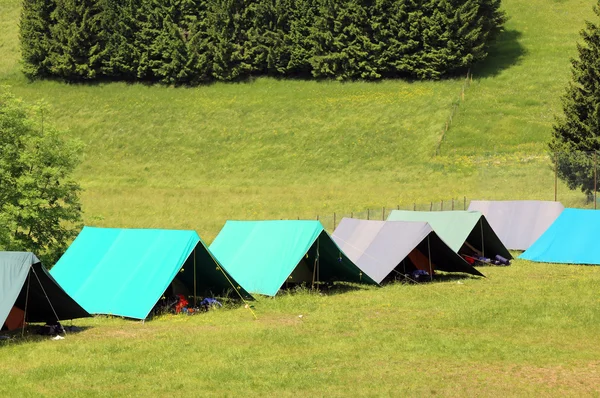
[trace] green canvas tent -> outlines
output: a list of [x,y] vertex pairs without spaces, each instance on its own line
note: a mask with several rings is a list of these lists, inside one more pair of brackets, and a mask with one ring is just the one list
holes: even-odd
[[247,298],[251,297],[213,257],[195,231],[148,229],[121,229],[85,227],[50,272],[62,286],[88,311],[95,314],[110,314],[139,319],[145,319],[172,282],[177,278],[193,295],[210,296],[229,292]]
[[81,318],[91,316],[64,291],[46,270],[38,259],[33,253],[25,252],[0,252],[0,326],[4,326],[10,313],[18,313],[19,318],[16,323],[21,326],[25,322],[52,322],[61,320]]
[[361,271],[339,248],[323,228],[319,221],[291,220],[272,221],[227,221],[209,249],[247,291],[273,297],[286,282],[343,281],[376,284],[372,279]]
[[439,236],[456,252],[461,254],[470,250],[468,246],[470,246],[481,252],[485,257],[494,258],[497,254],[507,259],[512,259],[512,256],[493,230],[484,216],[479,211],[415,211],[393,210],[388,217],[387,221],[415,221],[428,222]]

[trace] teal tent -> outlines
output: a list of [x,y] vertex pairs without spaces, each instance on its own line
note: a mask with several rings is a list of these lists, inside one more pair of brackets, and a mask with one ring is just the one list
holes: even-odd
[[552,224],[519,258],[539,262],[596,265],[600,265],[600,246],[597,239],[600,234],[600,211],[566,208]]
[[33,253],[25,252],[0,252],[0,328],[6,323],[10,330],[11,328],[7,321],[9,314],[19,314],[12,316],[14,325],[21,326],[24,322],[53,322],[61,320],[80,318],[90,315],[64,291],[50,275]]
[[485,257],[494,258],[497,254],[507,259],[512,259],[512,256],[493,230],[484,216],[479,211],[415,211],[393,210],[388,217],[387,221],[413,221],[428,222],[441,239],[457,253],[470,252],[469,246],[481,252]]
[[228,221],[210,246],[210,250],[247,291],[270,296],[276,295],[279,289],[287,282],[297,283],[319,281],[343,281],[376,284],[372,279],[361,271],[338,247],[324,229],[319,221],[298,221],[276,221]]
[[54,277],[74,299],[78,301],[88,312],[98,314],[110,314],[144,320],[175,278],[196,295],[209,296],[235,291],[245,297],[250,297],[213,257],[195,231],[147,229],[118,229],[85,227],[50,272]]

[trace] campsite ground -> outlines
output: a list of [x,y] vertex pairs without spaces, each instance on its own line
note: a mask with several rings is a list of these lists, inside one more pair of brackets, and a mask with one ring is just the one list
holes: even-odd
[[[192,228],[210,242],[226,219],[311,217],[434,202],[451,198],[488,199],[554,199],[554,177],[545,152],[553,118],[560,108],[560,97],[569,77],[569,62],[585,18],[592,18],[592,0],[503,0],[510,21],[485,64],[474,67],[473,75],[437,157],[435,151],[453,104],[459,100],[464,78],[433,82],[336,83],[262,79],[240,84],[218,84],[193,89],[123,84],[71,85],[48,81],[28,82],[19,71],[18,34],[19,0],[0,0],[0,82],[27,101],[46,100],[52,107],[46,119],[83,141],[87,148],[77,175],[84,188],[83,203],[87,225],[131,227]],[[0,348],[0,395],[291,395],[302,394],[327,395],[599,395],[600,369],[598,344],[600,268],[514,262],[513,267],[483,269],[488,279],[464,279],[419,286],[394,285],[380,289],[364,288],[333,295],[299,293],[256,302],[257,321],[243,308],[221,310],[195,317],[165,317],[144,323],[100,317],[75,323],[91,327],[62,341],[3,342]],[[566,206],[589,206],[580,193],[569,191],[560,183],[558,197]]]
[[600,383],[600,348],[598,344],[600,267],[539,264],[516,260],[512,267],[483,267],[486,279],[469,278],[422,285],[392,285],[381,288],[359,288],[341,293],[320,295],[308,292],[285,294],[274,299],[260,299],[254,305],[258,320],[245,308],[218,310],[195,316],[166,316],[146,322],[101,318],[75,321],[76,325],[90,328],[59,341],[43,340],[0,345],[0,371],[3,375],[0,391],[1,396],[43,395],[146,396],[234,395],[257,396],[349,396],[417,396],[430,395],[453,396],[597,396]]

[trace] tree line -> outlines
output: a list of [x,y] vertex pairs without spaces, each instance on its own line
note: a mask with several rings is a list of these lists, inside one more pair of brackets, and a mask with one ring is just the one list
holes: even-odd
[[33,78],[53,77],[73,81],[103,79],[159,82],[167,84],[198,84],[216,81],[234,81],[262,75],[285,77],[374,80],[386,77],[402,77],[422,79],[436,79],[461,71],[486,57],[488,45],[501,28],[506,16],[500,9],[500,0],[24,0],[20,26],[21,47],[25,74]]

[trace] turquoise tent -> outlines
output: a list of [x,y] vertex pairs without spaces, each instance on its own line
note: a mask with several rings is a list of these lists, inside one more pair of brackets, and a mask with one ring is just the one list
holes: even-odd
[[600,265],[600,246],[597,241],[600,234],[600,211],[566,208],[552,224],[519,258],[538,262],[578,264]]
[[196,295],[204,296],[224,293],[235,290],[245,297],[249,296],[213,257],[195,231],[181,230],[135,229],[118,229],[85,227],[66,252],[52,269],[51,274],[74,299],[90,313],[101,314],[110,314],[139,319],[145,319],[160,298],[175,278]]
[[297,283],[319,281],[343,281],[376,284],[372,279],[361,271],[338,247],[324,229],[319,221],[298,221],[276,221],[228,221],[211,245],[210,250],[215,256],[247,291],[270,296],[276,295],[279,289],[287,282]]

